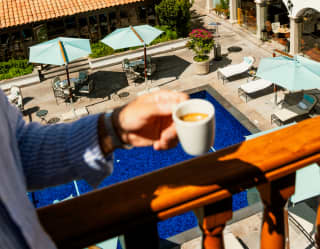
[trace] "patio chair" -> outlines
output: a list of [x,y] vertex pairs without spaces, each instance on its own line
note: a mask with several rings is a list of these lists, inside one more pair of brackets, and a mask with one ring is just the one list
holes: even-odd
[[131,66],[130,68],[130,63],[129,59],[126,58],[122,60],[122,67],[123,71],[126,75],[127,79],[131,79],[135,77],[133,68]]
[[152,59],[151,55],[148,55],[146,56],[147,66],[150,64],[152,64]]
[[61,82],[61,80],[59,76],[57,76],[53,78],[52,81],[52,87],[53,85],[56,89],[58,87],[57,84],[57,83]]
[[149,65],[148,63],[147,70],[147,76],[149,77],[153,75],[156,71],[156,64],[154,63],[150,63]]
[[87,84],[82,85],[79,89],[78,92],[78,93],[85,94],[90,94],[94,89],[94,81],[91,79],[90,79]]
[[244,57],[242,62],[238,64],[230,65],[223,68],[219,68],[217,72],[218,79],[222,79],[224,84],[224,81],[228,79],[228,81],[231,77],[245,73],[249,70],[250,70],[253,65],[254,61],[254,58],[250,56],[248,57]]
[[304,94],[303,98],[298,104],[285,107],[281,110],[276,112],[271,115],[271,124],[275,123],[278,125],[282,125],[293,121],[296,120],[302,119],[309,116],[312,110],[315,106],[317,103],[317,99],[314,95]]
[[61,100],[66,101],[66,99],[67,99],[69,95],[66,90],[63,89],[57,86],[57,83],[60,82],[60,78],[58,76],[54,78],[51,83],[52,88],[53,92],[56,102],[57,105],[59,105],[58,99],[63,99]]
[[88,81],[88,79],[89,75],[87,70],[83,71],[80,71],[78,75],[79,81],[80,79],[80,84],[82,84]]
[[128,69],[129,71],[129,60],[130,59],[126,58],[122,60],[122,68],[125,73]]
[[241,96],[245,97],[245,102],[248,102],[248,99],[253,95],[270,87],[273,83],[269,81],[262,79],[257,79],[259,80],[254,80],[242,85],[238,88],[238,96],[241,97]]
[[281,27],[280,22],[275,22],[271,24],[272,30],[273,33],[277,34],[280,27]]
[[7,96],[10,103],[14,105],[19,109],[22,111],[24,110],[23,99],[22,93],[20,87],[15,85],[12,85],[10,89],[10,95]]

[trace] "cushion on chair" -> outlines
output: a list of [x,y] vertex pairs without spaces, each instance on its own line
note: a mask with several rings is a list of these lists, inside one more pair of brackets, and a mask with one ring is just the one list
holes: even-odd
[[251,64],[252,62],[252,58],[250,57],[244,57],[243,59],[247,64]]
[[302,101],[298,103],[298,107],[304,110],[308,109],[308,106]]
[[307,101],[311,104],[313,104],[315,100],[315,99],[310,96],[311,95],[306,94],[305,93],[303,98],[306,102]]
[[89,90],[89,86],[88,85],[84,85],[81,87],[81,91],[88,91]]

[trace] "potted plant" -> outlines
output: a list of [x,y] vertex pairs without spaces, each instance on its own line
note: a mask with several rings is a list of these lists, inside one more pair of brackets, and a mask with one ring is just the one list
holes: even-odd
[[193,58],[197,74],[205,74],[209,73],[209,57],[208,55],[213,48],[214,46],[214,40],[212,34],[208,31],[204,29],[200,28],[199,29],[195,29],[190,32],[189,35],[190,40],[188,41],[187,46],[190,49],[194,51],[196,55]]
[[224,9],[223,12],[224,19],[228,19],[230,15],[229,9]]

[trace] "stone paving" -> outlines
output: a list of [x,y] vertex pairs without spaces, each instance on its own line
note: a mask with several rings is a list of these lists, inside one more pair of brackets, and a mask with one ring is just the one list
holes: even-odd
[[[222,37],[217,41],[221,44],[222,50],[222,61],[216,61],[212,60],[210,67],[210,73],[206,75],[195,75],[194,68],[192,62],[193,53],[187,49],[183,49],[172,52],[159,55],[153,56],[153,60],[157,65],[157,71],[152,80],[147,83],[148,88],[160,87],[160,88],[184,91],[203,86],[208,85],[213,88],[226,99],[224,105],[230,109],[235,108],[251,120],[256,125],[259,130],[271,129],[270,118],[271,114],[278,108],[273,102],[273,94],[271,93],[252,100],[247,103],[238,97],[237,92],[239,86],[247,81],[248,77],[245,76],[223,84],[217,78],[217,68],[231,64],[240,63],[244,56],[254,56],[255,60],[254,67],[258,66],[260,58],[268,56],[272,53],[260,48],[256,44],[249,42],[231,29],[229,25],[221,25],[219,31]],[[72,104],[66,104],[60,101],[59,105],[56,104],[51,87],[51,82],[48,80],[36,85],[26,87],[21,90],[25,99],[25,108],[29,114],[25,117],[28,121],[30,116],[33,121],[39,121],[35,115],[35,110],[40,109],[45,109],[49,111],[47,118],[58,117],[74,108],[78,108],[86,106],[90,113],[95,113],[105,111],[110,111],[114,108],[122,105],[135,98],[138,93],[146,89],[146,83],[129,84],[122,70],[121,65],[117,65],[111,67],[101,68],[91,72],[91,78],[95,81],[96,87],[93,93],[88,97],[82,97],[78,99]],[[231,46],[239,46],[242,51],[229,53],[227,49]],[[211,17],[201,17],[203,23],[207,23],[213,19]],[[76,72],[70,76],[76,78]]]
[[[47,120],[54,117],[60,117],[74,108],[87,107],[90,114],[101,112],[107,112],[130,101],[146,90],[166,89],[193,92],[205,88],[212,88],[217,94],[220,102],[251,131],[266,130],[274,127],[270,122],[270,115],[279,108],[274,103],[274,94],[269,92],[262,96],[251,100],[247,103],[242,99],[238,97],[238,87],[247,82],[248,77],[244,76],[223,84],[217,77],[217,69],[226,65],[240,63],[244,56],[253,56],[255,60],[254,66],[257,67],[261,58],[271,56],[273,48],[272,43],[263,44],[255,41],[253,35],[211,15],[200,17],[199,21],[206,24],[214,20],[224,23],[218,28],[222,38],[218,40],[222,48],[222,61],[211,60],[210,73],[206,75],[196,75],[192,62],[193,53],[187,49],[183,49],[159,55],[153,57],[158,70],[150,82],[133,84],[127,81],[120,65],[98,69],[91,72],[91,78],[96,82],[96,87],[91,97],[81,97],[72,104],[68,104],[61,102],[57,106],[51,87],[50,79],[39,84],[23,88],[22,92],[25,99],[25,107],[26,111],[25,120],[41,121],[34,115],[39,108],[48,110]],[[236,243],[227,248],[258,248],[259,240],[259,232],[261,220],[261,212],[259,214],[240,221],[228,226],[225,232],[233,238],[228,239],[229,243]],[[307,240],[294,228],[290,228],[292,248],[313,248]],[[183,244],[181,248],[200,248],[200,238],[195,238],[189,242]],[[230,46],[237,46],[242,49],[238,52],[228,52]],[[282,98],[283,93],[280,91],[278,100]],[[238,238],[237,243],[230,234]],[[70,77],[76,77],[75,73]]]

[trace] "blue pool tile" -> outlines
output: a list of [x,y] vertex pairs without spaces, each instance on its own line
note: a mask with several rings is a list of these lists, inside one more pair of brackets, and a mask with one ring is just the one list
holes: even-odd
[[[180,145],[167,151],[154,151],[152,147],[138,148],[134,148],[130,150],[123,150],[119,149],[114,152],[114,171],[112,175],[108,177],[101,183],[100,187],[108,186],[161,168],[192,158],[184,152]],[[205,90],[191,95],[192,98],[199,98],[206,99],[214,105],[216,113],[216,136],[214,145],[215,151],[243,141],[245,136],[251,133],[244,127],[209,94]],[[197,221],[192,211],[158,223],[159,235],[162,238],[166,238],[187,230],[197,225]],[[69,183],[64,185],[50,188],[40,191],[35,192],[35,205],[39,207],[51,204],[55,200],[62,200],[71,195],[76,196],[76,192],[73,183]],[[233,195],[233,210],[237,210],[248,205],[246,195],[246,191]],[[93,189],[84,181],[77,181],[80,193],[85,193]]]

